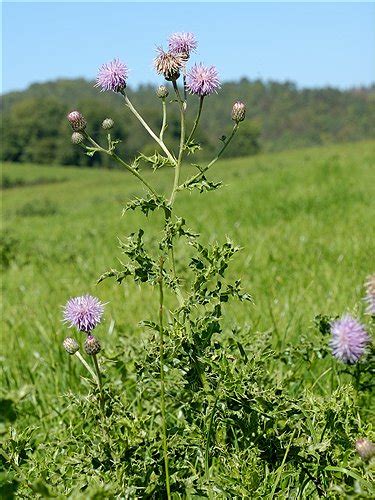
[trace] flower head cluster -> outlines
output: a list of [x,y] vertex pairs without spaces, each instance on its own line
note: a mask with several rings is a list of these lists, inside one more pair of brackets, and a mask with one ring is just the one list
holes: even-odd
[[103,64],[100,68],[97,77],[95,86],[101,88],[101,91],[108,91],[119,92],[123,91],[126,87],[126,82],[128,75],[128,69],[126,65],[118,59],[114,59],[108,63]]
[[63,311],[64,322],[70,323],[70,327],[75,326],[80,331],[89,333],[100,323],[104,310],[104,304],[100,302],[97,298],[90,295],[85,295],[83,296],[75,297],[68,300]]
[[197,46],[197,42],[195,37],[193,33],[187,32],[178,32],[172,34],[169,39],[168,42],[169,51],[172,53],[181,55],[185,61],[190,57],[190,53],[196,50]]
[[158,74],[163,75],[167,81],[175,81],[179,78],[181,69],[184,63],[184,61],[181,55],[176,53],[169,52],[165,52],[160,46],[157,50],[158,54],[154,61],[154,66]]
[[363,326],[355,319],[348,314],[335,321],[331,324],[331,331],[332,337],[330,343],[334,356],[341,361],[348,364],[353,364],[357,362],[364,353],[366,347],[370,339]]
[[366,312],[368,314],[375,316],[375,274],[373,274],[373,275],[369,277],[367,282],[365,284],[366,291],[365,302],[367,303]]
[[76,111],[71,111],[67,116],[67,118],[72,128],[75,132],[79,132],[83,131],[86,127],[87,123],[85,119],[82,114],[78,111],[74,110]]
[[190,92],[199,96],[203,97],[211,94],[216,91],[220,88],[220,84],[217,71],[214,66],[204,66],[201,64],[195,64],[188,73],[187,78],[187,87]]

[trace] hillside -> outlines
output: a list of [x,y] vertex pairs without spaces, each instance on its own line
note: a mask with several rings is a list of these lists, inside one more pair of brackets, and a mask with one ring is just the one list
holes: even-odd
[[[300,147],[358,140],[375,137],[375,87],[341,91],[333,88],[300,89],[290,82],[281,83],[268,81],[242,79],[241,81],[224,83],[219,95],[207,98],[201,126],[206,155],[216,150],[219,138],[228,132],[230,125],[230,111],[228,104],[240,98],[247,103],[248,117],[242,128],[242,140],[237,140],[237,148],[228,148],[227,156],[244,156],[262,151],[272,151]],[[101,157],[88,158],[70,144],[70,132],[65,117],[66,113],[73,109],[78,109],[87,117],[90,129],[97,138],[100,134],[100,126],[102,119],[110,115],[115,121],[114,135],[124,140],[119,149],[127,159],[142,151],[153,151],[154,147],[141,127],[123,107],[120,96],[108,93],[102,95],[89,81],[78,80],[59,80],[42,84],[34,84],[24,91],[5,94],[1,100],[3,142],[2,159],[6,161],[80,165],[110,165]],[[146,117],[156,130],[160,125],[160,103],[155,96],[153,86],[141,86],[129,91],[135,103],[143,110]],[[169,142],[177,142],[179,132],[176,117],[176,106],[172,102],[169,106]],[[194,108],[190,115],[190,123],[194,116]],[[192,99],[192,108],[197,103]]]

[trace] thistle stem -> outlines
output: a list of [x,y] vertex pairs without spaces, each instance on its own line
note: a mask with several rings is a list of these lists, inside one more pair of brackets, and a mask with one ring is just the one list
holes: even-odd
[[78,350],[75,354],[75,355],[83,365],[85,367],[96,382],[97,383],[98,383],[97,376],[92,369],[79,352]]
[[168,456],[167,441],[166,418],[165,389],[164,359],[164,338],[163,315],[164,304],[163,283],[163,257],[160,257],[160,264],[159,287],[159,335],[160,347],[159,345],[160,353],[160,370],[161,392],[161,402],[162,424],[162,437],[165,473],[167,496],[168,500],[171,500],[170,483],[169,473]]
[[225,150],[233,138],[238,129],[239,125],[240,124],[236,123],[233,128],[231,133],[229,137],[225,140],[223,145],[217,155],[207,166],[200,170],[200,172],[192,177],[177,188],[179,190],[183,189],[183,188],[187,187],[196,180],[200,178],[206,171],[210,169],[213,164],[218,160]]
[[187,140],[186,141],[186,145],[188,145],[193,137],[199,123],[203,106],[204,96],[201,96],[198,110],[197,115],[195,119],[193,127],[191,131]]
[[179,151],[176,165],[175,166],[175,171],[174,182],[172,191],[169,202],[169,205],[173,205],[176,195],[179,184],[180,177],[181,165],[185,141],[185,111],[184,102],[181,98],[178,87],[176,81],[173,81],[173,86],[175,90],[177,98],[179,102],[180,108],[180,118],[181,122],[180,139]]
[[162,100],[162,109],[163,113],[162,126],[161,128],[159,137],[162,142],[163,140],[164,133],[167,127],[167,114],[166,101],[164,97]]
[[108,153],[113,159],[123,166],[136,177],[145,185],[150,192],[152,194],[156,197],[158,197],[158,194],[150,184],[133,168],[125,162],[118,156],[113,152],[112,153]]
[[139,121],[146,130],[157,143],[165,153],[170,162],[174,165],[176,165],[176,159],[172,155],[165,144],[154,132],[151,128],[145,121],[135,108],[131,102],[125,92],[123,95],[125,99],[126,104],[131,111],[134,115]]
[[100,397],[101,405],[103,405],[104,401],[103,389],[101,373],[100,370],[96,354],[93,354],[92,356],[96,372],[97,376],[96,378],[100,394]]

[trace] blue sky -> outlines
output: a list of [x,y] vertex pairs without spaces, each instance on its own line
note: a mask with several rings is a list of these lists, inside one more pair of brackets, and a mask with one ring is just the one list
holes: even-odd
[[199,62],[217,65],[223,81],[244,77],[294,81],[300,86],[317,86],[330,85],[345,88],[375,82],[375,4],[367,3],[125,3],[68,3],[24,3],[10,2],[3,4],[3,92],[25,88],[31,83],[64,77],[69,78],[82,77],[94,79],[98,66],[115,57],[120,57],[131,69],[129,85],[159,81],[151,68],[155,46],[163,44],[172,31],[194,31],[199,41],[199,50],[195,58]]

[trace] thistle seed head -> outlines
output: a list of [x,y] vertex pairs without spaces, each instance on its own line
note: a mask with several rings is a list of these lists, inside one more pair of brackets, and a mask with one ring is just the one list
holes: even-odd
[[163,75],[167,81],[175,81],[179,78],[180,74],[180,70],[184,63],[183,58],[178,54],[174,54],[170,52],[165,52],[162,48],[158,48],[158,54],[154,61],[154,66],[158,74]]
[[67,116],[67,118],[73,130],[77,132],[83,131],[86,127],[87,123],[84,117],[83,116],[80,112],[75,110],[75,111],[70,112]]
[[101,350],[101,346],[100,343],[97,338],[90,334],[89,334],[84,344],[84,348],[86,353],[89,355],[94,355],[98,354]]
[[79,345],[76,340],[70,337],[67,337],[63,342],[63,346],[67,353],[71,355],[74,355],[78,350],[79,352]]
[[110,118],[106,118],[102,123],[102,128],[105,130],[110,130],[114,125],[114,121]]
[[375,456],[375,444],[368,440],[364,438],[362,439],[358,439],[355,444],[356,450],[359,455],[364,461],[368,461],[369,460],[373,457]]
[[241,101],[236,101],[238,102],[235,102],[232,108],[231,117],[233,121],[237,123],[242,122],[245,118],[246,112],[246,108],[245,104]]

